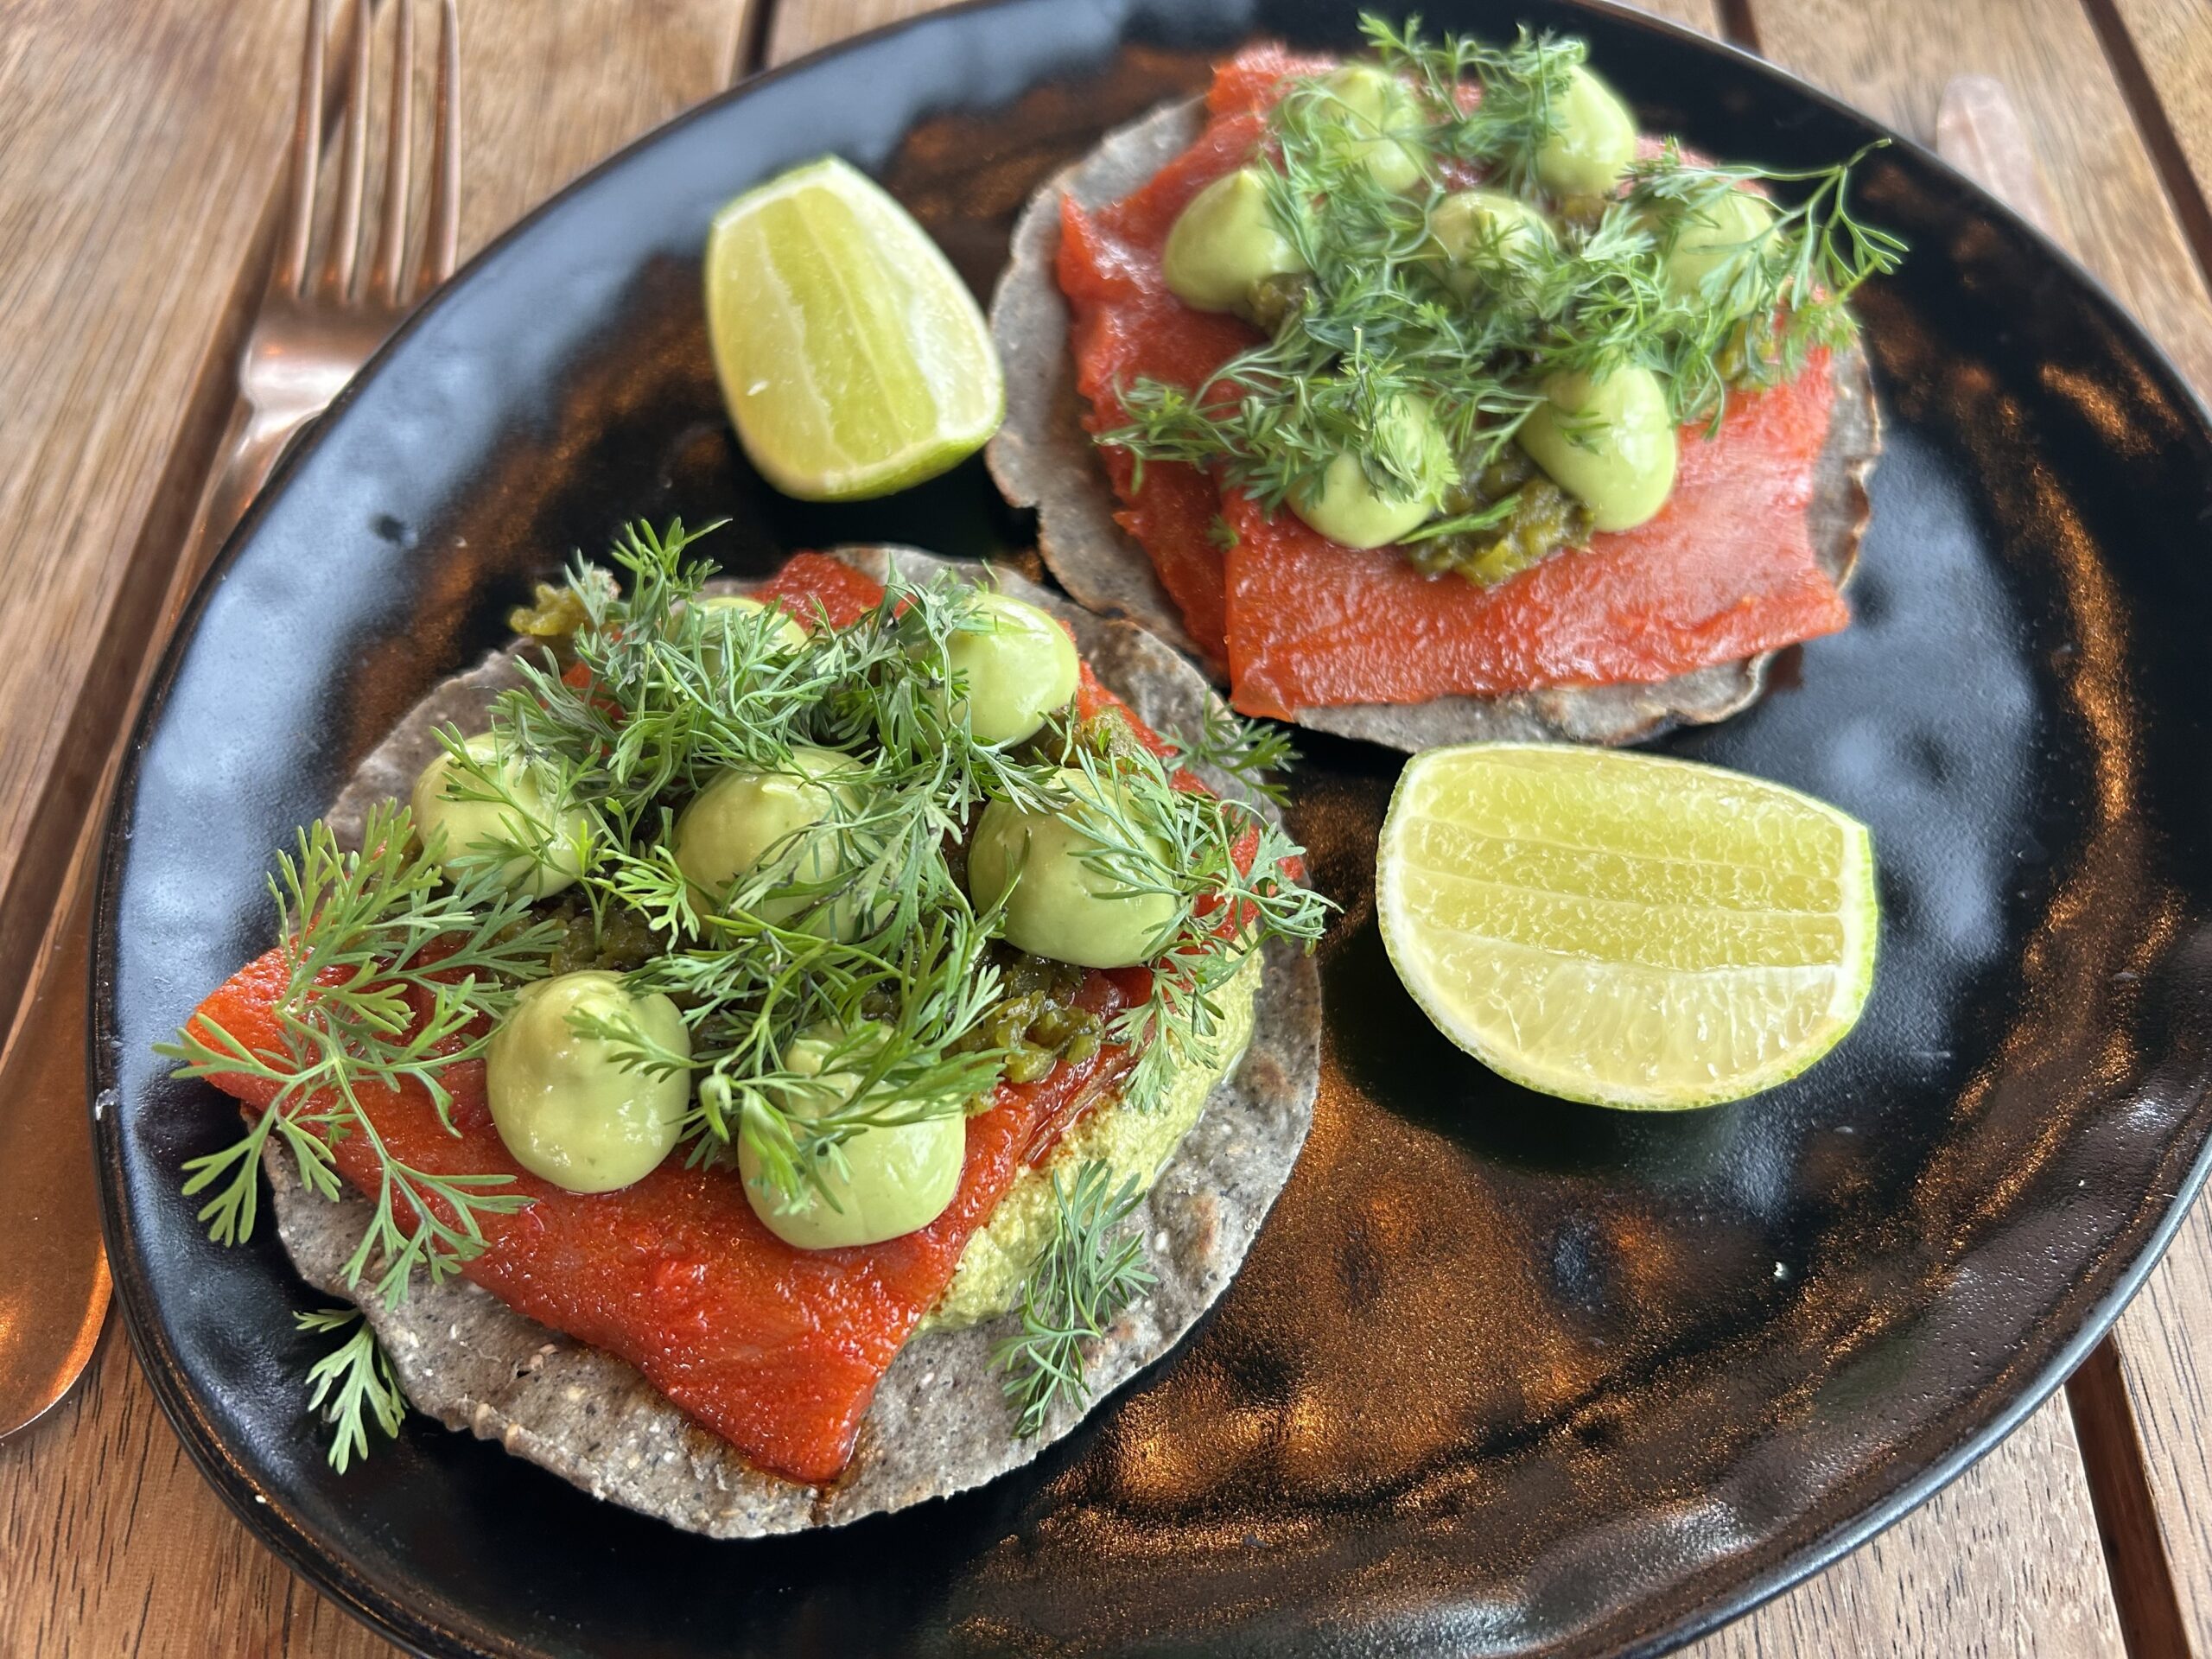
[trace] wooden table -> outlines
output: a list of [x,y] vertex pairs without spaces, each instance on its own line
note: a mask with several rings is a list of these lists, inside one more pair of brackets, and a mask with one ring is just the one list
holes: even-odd
[[[301,10],[296,0],[6,0],[0,6],[0,915],[45,912],[57,874],[31,826],[42,789],[70,754],[71,712],[93,666],[135,543],[173,522],[219,410],[212,346],[238,315],[243,250],[276,189]],[[2147,1288],[2065,1391],[1946,1492],[1854,1554],[1690,1650],[1702,1659],[1828,1655],[2212,1655],[2212,1404],[2196,1355],[2212,1345],[2212,1211],[2200,1203]],[[1652,0],[1651,9],[1759,52],[1926,141],[1946,82],[1967,72],[2001,79],[2023,114],[2056,237],[2133,308],[2205,393],[2212,394],[2212,4],[2206,0]],[[0,1656],[375,1655],[392,1651],[293,1577],[232,1517],[188,1463],[113,1324],[80,1392],[0,1453]],[[464,0],[464,255],[607,150],[744,73],[927,6],[927,0]]]

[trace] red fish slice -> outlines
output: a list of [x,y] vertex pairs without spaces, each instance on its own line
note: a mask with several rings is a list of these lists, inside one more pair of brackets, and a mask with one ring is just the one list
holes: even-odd
[[1682,432],[1675,489],[1657,517],[1630,531],[1596,535],[1586,550],[1562,553],[1491,589],[1452,576],[1427,579],[1392,550],[1352,550],[1328,541],[1288,513],[1265,516],[1243,494],[1230,493],[1223,506],[1237,540],[1226,558],[1230,657],[1237,708],[1283,718],[1302,707],[1363,702],[1411,703],[1452,694],[1494,695],[1528,689],[1656,682],[1707,664],[1733,661],[1843,628],[1850,613],[1814,553],[1806,516],[1834,396],[1826,353],[1818,353],[1797,382],[1758,396],[1732,397],[1721,434],[1707,442],[1700,427]]
[[[963,1174],[950,1207],[926,1228],[873,1247],[801,1251],[774,1236],[753,1214],[733,1173],[686,1168],[676,1155],[632,1186],[598,1196],[568,1192],[524,1173],[508,1154],[489,1116],[480,1061],[453,1065],[443,1074],[458,1136],[445,1134],[420,1085],[358,1090],[361,1106],[394,1159],[431,1174],[506,1174],[535,1203],[514,1215],[483,1217],[489,1246],[462,1270],[520,1313],[628,1361],[676,1405],[764,1469],[807,1484],[831,1480],[844,1465],[881,1375],[950,1281],[963,1250],[1033,1154],[1040,1126],[1071,1120],[1071,1108],[1127,1064],[1117,1050],[1081,1066],[1064,1065],[1036,1085],[1001,1085],[991,1109],[969,1120]],[[203,1001],[196,1014],[257,1051],[281,1054],[282,1033],[273,1007],[287,981],[282,950],[273,950],[242,969]],[[375,1192],[379,1165],[363,1136],[349,1136],[332,1148],[340,1173],[359,1191]],[[1129,1000],[1109,976],[1090,975],[1077,1001],[1109,1015]],[[215,1081],[252,1109],[264,1107],[276,1090],[266,1080],[230,1076]]]
[[[1147,549],[1196,642],[1230,672],[1235,704],[1246,712],[1286,717],[1300,708],[1657,680],[1836,631],[1849,613],[1813,553],[1804,515],[1834,398],[1824,356],[1795,385],[1757,397],[1737,397],[1719,436],[1685,428],[1676,492],[1659,517],[1631,531],[1597,536],[1587,551],[1566,553],[1487,591],[1453,577],[1425,579],[1390,549],[1357,553],[1325,540],[1285,511],[1270,516],[1188,466],[1147,464],[1140,490],[1125,452],[1101,452],[1123,510],[1116,518]],[[1160,256],[1175,218],[1196,191],[1250,158],[1264,129],[1260,114],[1283,76],[1328,67],[1259,47],[1219,67],[1208,105],[1213,118],[1197,142],[1135,194],[1093,214],[1067,201],[1058,273],[1074,314],[1072,340],[1091,431],[1110,430],[1126,419],[1114,391],[1141,374],[1191,388],[1258,335],[1234,318],[1192,311],[1166,290]]]

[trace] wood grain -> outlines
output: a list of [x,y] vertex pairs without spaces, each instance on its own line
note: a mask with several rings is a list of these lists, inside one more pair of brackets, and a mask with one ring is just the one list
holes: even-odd
[[[289,0],[207,7],[163,0],[11,0],[0,40],[0,249],[40,248],[41,258],[0,258],[0,408],[7,410],[9,443],[0,450],[0,540],[10,579],[0,601],[0,890],[27,908],[42,898],[8,888],[33,805],[70,734],[70,715],[137,528],[256,224],[276,185],[294,86],[301,7]],[[463,8],[463,257],[526,209],[630,138],[727,82],[742,38],[746,0],[671,0],[643,15],[613,0],[542,8],[514,0],[479,0]]]
[[2113,0],[2116,9],[2148,70],[2200,180],[2212,188],[2212,10],[2196,0]]
[[38,257],[0,257],[0,399],[9,440],[0,449],[0,543],[9,578],[0,599],[0,865],[3,891],[47,773],[68,737],[68,715],[130,546],[275,175],[291,95],[296,45],[289,7],[270,0],[230,7],[184,7],[168,0],[29,0],[10,6],[0,38],[0,250],[38,250]]
[[1724,32],[1722,7],[1713,0],[1642,0],[1636,9],[1676,22],[1710,35],[1719,36]]
[[270,1659],[364,1659],[397,1652],[296,1577],[229,1512],[186,1455],[155,1400],[117,1323],[112,1321],[94,1370],[79,1393],[19,1440],[0,1448],[0,1654],[13,1659],[201,1659],[207,1656],[257,1655]]
[[2037,167],[2019,110],[2005,83],[1987,75],[1969,73],[1954,77],[1944,87],[1936,122],[1935,143],[1937,154],[2047,235],[2058,235],[2055,208],[2048,186]]
[[2124,1650],[2063,1398],[2053,1398],[1983,1461],[1937,1497],[1846,1559],[1789,1593],[1685,1650],[1684,1659],[1822,1659],[1826,1656],[1946,1656],[1952,1659],[2075,1659],[2078,1656],[2120,1656]]
[[2004,4],[1928,3],[1926,0],[1757,0],[1752,10],[1763,49],[1771,60],[1836,92],[1917,140],[1932,142],[1942,89],[1954,75],[1982,73],[2004,82],[2022,112],[2040,170],[2052,182],[2056,219],[2062,240],[2138,315],[2199,385],[2212,385],[2212,296],[2174,218],[2141,137],[2080,0],[2004,0]]
[[2116,1327],[2120,1357],[2167,1562],[2183,1624],[2199,1653],[2212,1653],[2212,1447],[2208,1447],[2208,1426],[2212,1426],[2212,1202],[2198,1201],[2164,1259]]
[[[773,12],[769,27],[766,63],[780,64],[855,34],[937,8],[928,0],[784,0]],[[1649,0],[1637,8],[1716,35],[1719,31],[1719,10],[1715,0]]]
[[747,0],[655,0],[649,7],[613,0],[566,0],[550,6],[528,0],[462,0],[464,192],[461,228],[464,259],[532,207],[638,136],[728,85],[734,75],[748,8]]
[[2086,0],[2093,15],[2103,22],[2108,46],[2133,59],[2145,77],[2138,96],[2155,107],[2153,117],[2172,143],[2175,153],[2167,159],[2166,184],[2202,268],[2212,276],[2212,8],[2197,0]]
[[771,15],[765,62],[771,67],[785,63],[821,48],[865,31],[935,9],[933,5],[912,0],[780,0]]

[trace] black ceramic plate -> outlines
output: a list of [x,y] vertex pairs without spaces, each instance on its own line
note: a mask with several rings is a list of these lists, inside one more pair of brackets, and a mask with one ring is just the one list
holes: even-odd
[[[1046,171],[1114,124],[1201,84],[1208,60],[1255,32],[1348,45],[1351,3],[1024,0],[935,16],[762,79],[618,157],[490,251],[385,352],[255,512],[168,659],[108,845],[93,1043],[108,1239],[130,1330],[162,1400],[218,1489],[283,1557],[390,1635],[429,1651],[508,1654],[1653,1652],[1771,1593],[1921,1500],[2020,1420],[2115,1314],[2202,1177],[2212,957],[2212,676],[2205,672],[2212,436],[2173,372],[2106,297],[2031,232],[1909,145],[1872,162],[1862,202],[1916,251],[1863,308],[1891,429],[1850,631],[1808,646],[1762,706],[1667,747],[1810,789],[1872,824],[1886,914],[1876,988],[1858,1033],[1808,1077],[1750,1104],[1672,1117],[1609,1116],[1517,1091],[1449,1046],[1398,990],[1372,925],[1369,861],[1397,757],[1311,739],[1296,817],[1344,917],[1326,947],[1327,1068],[1312,1143],[1243,1273],[1198,1335],[1033,1467],[970,1495],[827,1535],[715,1545],[595,1502],[493,1447],[423,1422],[340,1478],[303,1408],[298,1284],[270,1233],[229,1252],[207,1243],[178,1190],[180,1164],[237,1134],[228,1102],[165,1078],[148,1048],[270,934],[264,861],[419,693],[491,645],[529,581],[634,516],[731,517],[718,547],[743,572],[807,543],[893,537],[968,556],[1021,543],[977,466],[889,501],[830,512],[776,499],[742,466],[715,391],[697,295],[706,221],[732,193],[829,149],[880,174],[987,291],[1014,212]],[[1866,122],[1759,64],[1639,17],[1553,5],[1427,4],[1433,26],[1574,29],[1646,118],[1709,151],[1789,166],[1834,159],[1875,136]]]

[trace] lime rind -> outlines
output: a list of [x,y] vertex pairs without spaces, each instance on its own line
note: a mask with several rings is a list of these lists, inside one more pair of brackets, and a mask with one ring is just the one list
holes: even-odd
[[[1498,743],[1430,751],[1414,759],[1400,779],[1377,842],[1377,920],[1387,950],[1410,995],[1446,1036],[1510,1081],[1563,1098],[1622,1109],[1685,1110],[1742,1098],[1786,1083],[1825,1056],[1855,1025],[1871,988],[1879,929],[1872,838],[1865,825],[1799,790],[1693,762],[1567,745]],[[1599,770],[1618,794],[1666,823],[1656,839],[1635,814],[1594,819],[1598,832],[1560,842],[1556,819],[1519,839],[1491,836],[1483,849],[1515,845],[1527,871],[1564,849],[1573,891],[1530,885],[1497,902],[1522,906],[1502,938],[1450,933],[1424,910],[1452,880],[1470,886],[1457,896],[1481,908],[1491,870],[1423,870],[1408,851],[1423,830],[1448,821],[1427,810],[1452,791],[1467,799],[1469,779],[1523,810],[1548,796],[1554,813]],[[1665,901],[1644,906],[1650,928],[1618,957],[1547,948],[1543,930],[1528,918],[1564,918],[1567,930],[1619,944],[1618,924],[1636,903],[1624,894],[1636,858],[1664,873]],[[1745,844],[1764,838],[1823,850],[1819,868],[1772,869],[1745,857]],[[1778,891],[1800,902],[1818,893],[1818,909],[1728,910],[1712,898]],[[1718,942],[1722,949],[1762,948],[1777,961],[1686,967]],[[1605,1025],[1631,983],[1651,990],[1643,1019]],[[1774,918],[1804,918],[1803,939],[1829,942],[1789,962],[1789,929]],[[1673,1020],[1704,1015],[1686,1052],[1706,1074],[1694,1077]],[[1474,842],[1449,835],[1425,842],[1465,854]],[[1702,852],[1675,856],[1685,836]]]
[[891,196],[843,161],[830,156],[791,170],[727,204],[710,226],[705,278],[709,336],[724,397],[750,460],[776,488],[802,499],[856,500],[889,493],[939,474],[982,448],[1004,418],[1003,375],[980,308],[943,251]]

